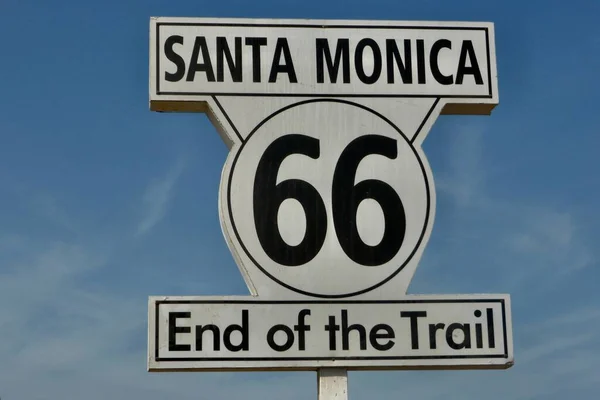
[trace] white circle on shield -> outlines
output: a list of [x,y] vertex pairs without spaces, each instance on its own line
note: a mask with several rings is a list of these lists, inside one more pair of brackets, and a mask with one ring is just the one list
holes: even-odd
[[252,131],[240,148],[231,167],[227,192],[228,218],[242,250],[259,269],[275,282],[299,293],[317,297],[346,297],[364,293],[382,285],[398,273],[411,259],[422,242],[429,220],[431,202],[429,184],[424,166],[415,148],[394,124],[369,108],[345,100],[305,100],[277,111],[266,118]]

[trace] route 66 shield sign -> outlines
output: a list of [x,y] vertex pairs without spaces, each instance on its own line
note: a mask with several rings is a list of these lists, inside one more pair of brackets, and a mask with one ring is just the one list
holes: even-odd
[[[368,21],[333,21],[155,18],[151,20],[150,45],[150,108],[155,111],[206,112],[230,149],[223,170],[219,195],[219,214],[224,236],[253,296],[253,301],[308,302],[304,310],[289,311],[298,317],[293,329],[279,329],[288,336],[278,340],[271,330],[261,334],[244,333],[253,315],[248,308],[231,313],[242,322],[223,319],[221,329],[212,317],[195,317],[188,311],[171,321],[171,308],[158,309],[166,301],[151,297],[151,369],[188,368],[301,368],[334,365],[363,368],[385,365],[391,368],[434,365],[505,366],[512,364],[509,299],[505,294],[490,298],[457,297],[425,299],[433,316],[446,300],[455,305],[443,312],[450,321],[425,323],[419,332],[419,316],[426,319],[427,311],[399,311],[411,328],[389,326],[388,336],[404,328],[411,330],[412,344],[382,364],[380,355],[365,353],[339,354],[335,334],[329,337],[329,346],[314,354],[330,353],[321,361],[316,355],[305,356],[300,336],[307,317],[339,302],[418,301],[405,293],[428,241],[433,226],[436,202],[434,180],[421,143],[440,114],[489,114],[498,102],[493,24],[487,23]],[[178,333],[202,336],[207,323],[215,327],[212,352],[186,345],[161,352],[161,339],[173,344]],[[219,352],[222,328],[240,326],[241,350],[255,356],[241,358]],[[428,332],[426,325],[445,331],[447,348],[439,351],[434,332],[428,336],[429,349],[442,358],[420,352],[414,340]],[[278,311],[258,307],[254,313],[269,326],[289,326],[270,320]],[[290,351],[298,340],[300,355],[264,358],[260,354]],[[205,322],[177,330],[179,318]],[[500,301],[498,308],[483,306],[475,301]],[[204,299],[177,299],[180,305]],[[385,306],[390,319],[395,306]],[[386,347],[374,339],[373,349]],[[216,313],[226,315],[233,305]],[[329,320],[330,333],[338,326]],[[250,341],[256,340],[254,353]]]

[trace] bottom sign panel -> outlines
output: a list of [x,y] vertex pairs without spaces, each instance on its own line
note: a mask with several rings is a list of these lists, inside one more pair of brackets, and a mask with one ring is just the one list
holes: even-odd
[[462,296],[408,296],[402,300],[388,301],[266,301],[251,297],[233,298],[189,297],[151,297],[149,304],[149,350],[148,369],[152,371],[175,370],[306,370],[327,367],[340,367],[350,369],[392,369],[509,368],[513,362],[511,317],[509,295]]

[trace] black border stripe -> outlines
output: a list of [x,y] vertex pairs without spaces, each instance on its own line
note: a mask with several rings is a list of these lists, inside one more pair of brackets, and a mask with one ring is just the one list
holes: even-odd
[[504,299],[412,299],[410,300],[334,300],[330,301],[322,300],[285,300],[281,301],[271,300],[158,300],[154,301],[155,313],[155,362],[208,362],[213,361],[217,362],[252,361],[321,361],[332,360],[332,357],[239,357],[217,358],[213,357],[201,358],[195,357],[183,358],[159,358],[159,307],[164,304],[278,304],[282,305],[289,304],[302,304],[311,305],[328,304],[332,305],[357,304],[418,304],[469,303],[501,303],[501,308],[504,348],[504,354],[472,355],[407,356],[376,356],[334,357],[335,360],[359,361],[380,360],[435,360],[458,359],[482,359],[489,358],[508,359],[506,305]]
[[436,98],[431,107],[428,111],[426,115],[421,123],[418,128],[412,139],[410,141],[411,144],[414,144],[415,140],[416,140],[425,124],[428,120],[430,116],[439,102],[441,98]]
[[463,355],[451,356],[392,356],[370,357],[321,357],[275,357],[271,358],[261,357],[229,358],[164,358],[156,359],[156,361],[163,362],[198,362],[223,361],[227,362],[240,361],[271,361],[275,362],[280,361],[325,361],[334,359],[337,360],[362,361],[389,360],[389,361],[400,360],[433,360],[456,359],[473,359],[506,358],[504,354],[493,354],[491,355],[473,355],[467,356]]
[[508,334],[506,324],[506,306],[505,301],[502,301],[501,305],[502,309],[503,333],[504,349],[505,357],[508,357],[508,343],[507,338]]
[[238,138],[243,144],[244,140],[237,128],[229,116],[225,111],[221,104],[216,97],[213,94],[212,98],[219,109],[224,116]]
[[156,43],[155,42],[156,50],[155,48],[156,53],[155,55],[156,69],[155,73],[156,77],[155,76],[156,82],[156,93],[158,94],[162,94],[160,91],[160,39],[159,41],[160,35],[160,27],[164,24],[156,24],[156,35],[155,39]]
[[158,344],[159,338],[159,329],[158,331],[159,323],[159,307],[161,303],[167,303],[165,302],[155,302],[155,359],[158,360],[160,359],[159,354],[159,348]]
[[489,30],[485,29],[486,46],[487,66],[488,77],[489,95],[491,97],[493,97],[493,89],[491,71],[491,60],[490,47],[489,34]]
[[504,299],[492,298],[488,299],[421,299],[399,300],[246,300],[242,299],[238,300],[159,300],[155,301],[155,305],[170,304],[276,304],[280,305],[315,304],[422,304],[426,303],[435,304],[462,303],[500,303],[504,304]]
[[493,97],[490,95],[481,95],[477,96],[467,95],[421,95],[415,94],[411,95],[397,94],[358,94],[354,93],[348,94],[340,93],[336,94],[332,93],[316,93],[312,94],[302,93],[241,93],[219,92],[157,92],[158,95],[171,95],[194,96],[229,96],[252,97],[292,97],[315,98],[319,97],[356,98],[443,98],[466,99],[474,99],[479,98],[484,99]]
[[223,23],[195,22],[156,22],[156,25],[175,26],[197,26],[220,27],[257,27],[280,28],[298,28],[321,29],[377,29],[400,30],[464,30],[468,31],[477,30],[488,30],[486,26],[477,27],[471,26],[462,27],[456,26],[432,26],[426,25],[422,26],[414,25],[366,25],[338,24],[323,25],[321,24],[303,24],[283,23],[279,24],[275,23]]

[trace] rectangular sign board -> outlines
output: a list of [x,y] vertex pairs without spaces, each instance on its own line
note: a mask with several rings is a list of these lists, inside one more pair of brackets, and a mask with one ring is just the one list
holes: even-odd
[[512,332],[509,295],[417,296],[411,295],[402,300],[388,301],[349,300],[331,301],[263,301],[250,297],[211,298],[207,297],[151,297],[149,303],[149,342],[148,367],[150,371],[175,370],[312,370],[325,367],[334,367],[352,369],[491,368],[501,369],[511,367],[513,360]]
[[427,97],[469,99],[472,104],[469,113],[489,113],[497,102],[497,81],[493,23],[482,22],[445,22],[407,21],[284,20],[177,18],[160,17],[150,20],[150,91],[151,109],[160,111],[167,110],[176,103],[179,110],[186,103],[192,110],[194,101],[201,102],[209,96],[359,97]]

